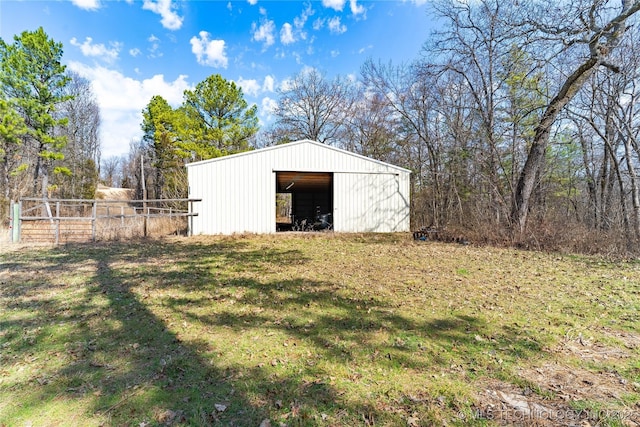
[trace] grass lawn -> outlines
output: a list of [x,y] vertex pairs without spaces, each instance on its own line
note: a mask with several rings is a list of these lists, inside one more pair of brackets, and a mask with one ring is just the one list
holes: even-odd
[[290,234],[265,236],[199,237],[54,247],[6,248],[0,251],[0,426],[153,426],[157,425],[290,426],[583,425],[630,426],[640,422],[640,262],[611,262],[597,258],[413,241],[409,234],[389,235]]

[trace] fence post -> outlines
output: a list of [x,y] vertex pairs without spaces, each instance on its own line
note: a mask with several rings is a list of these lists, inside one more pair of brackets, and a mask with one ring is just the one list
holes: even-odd
[[95,242],[96,240],[96,233],[97,213],[97,200],[94,199],[92,203],[92,220],[91,218],[92,224],[92,241]]
[[60,216],[60,203],[58,200],[56,203],[56,212],[55,219],[56,223],[55,228],[55,243],[56,247],[59,243],[60,231],[60,221],[61,223]]
[[13,237],[14,217],[14,211],[13,213],[14,207],[14,201],[10,199],[9,214],[9,238],[11,242],[14,242]]
[[150,209],[147,205],[146,200],[146,198],[144,204],[145,204],[145,208],[144,225],[144,237],[148,237],[148,225],[150,214]]
[[189,199],[188,204],[189,208],[188,209],[188,225],[187,236],[192,236],[193,234],[193,201]]
[[16,243],[20,241],[21,211],[21,200],[17,203],[12,202],[12,242]]
[[13,200],[10,200],[9,209],[8,211],[9,215],[9,229],[8,236],[11,242],[13,242],[13,226],[14,222],[13,217],[13,204],[14,204]]

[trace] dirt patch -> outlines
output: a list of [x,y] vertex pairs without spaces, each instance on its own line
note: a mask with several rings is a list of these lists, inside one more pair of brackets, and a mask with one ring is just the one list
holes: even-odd
[[550,352],[576,358],[585,361],[599,363],[605,363],[623,359],[627,359],[633,356],[633,350],[640,347],[640,336],[621,331],[614,331],[610,329],[602,330],[603,335],[618,341],[623,345],[617,346],[613,346],[604,344],[591,338],[585,338],[580,335],[576,337],[568,337],[555,348],[550,350]]
[[625,331],[619,331],[613,330],[609,328],[605,328],[601,330],[603,334],[608,337],[621,342],[626,349],[633,350],[640,349],[640,334],[633,333]]
[[[640,383],[631,383],[613,369],[590,370],[556,362],[546,362],[537,366],[521,369],[517,372],[518,376],[532,386],[523,388],[497,380],[491,380],[481,385],[482,391],[477,398],[479,403],[475,409],[477,418],[492,420],[500,425],[537,426],[596,426],[607,425],[640,426],[640,403],[630,407],[623,405],[625,396],[640,392]],[[549,352],[561,355],[560,360],[577,359],[582,362],[598,365],[614,366],[616,361],[634,357],[634,350],[640,347],[640,335],[622,331],[606,330],[602,331],[606,337],[621,341],[621,346],[610,346],[579,336],[567,339]]]
[[595,372],[556,363],[547,363],[538,367],[521,370],[519,373],[521,377],[538,386],[542,390],[555,396],[560,400],[568,402],[575,401],[593,401],[604,402],[621,399],[626,394],[634,393],[633,385],[614,372]]
[[609,407],[605,404],[597,407],[586,407],[582,410],[571,402],[586,400],[603,402],[629,389],[611,375],[600,376],[588,372],[559,366],[543,366],[534,370],[521,372],[522,376],[541,387],[537,393],[530,388],[522,388],[496,380],[492,380],[483,385],[483,390],[478,397],[480,403],[476,406],[474,416],[478,419],[490,420],[500,425],[521,426],[542,426],[567,427],[584,426],[621,425],[631,427],[640,426],[640,407]]
[[587,413],[582,414],[572,410],[563,402],[546,400],[536,394],[529,388],[522,389],[510,384],[496,380],[492,380],[483,385],[483,390],[479,396],[479,404],[475,409],[475,418],[490,420],[501,425],[532,426],[574,426],[586,421],[592,421]]

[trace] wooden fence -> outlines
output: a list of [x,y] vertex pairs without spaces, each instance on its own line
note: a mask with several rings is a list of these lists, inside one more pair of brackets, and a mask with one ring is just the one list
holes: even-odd
[[156,235],[183,234],[189,235],[192,229],[192,218],[197,215],[193,210],[193,204],[201,199],[121,200],[48,199],[36,198],[24,198],[11,206],[11,234],[13,242],[44,242],[57,244],[71,242],[80,242],[104,240],[118,240],[134,237],[144,237]]

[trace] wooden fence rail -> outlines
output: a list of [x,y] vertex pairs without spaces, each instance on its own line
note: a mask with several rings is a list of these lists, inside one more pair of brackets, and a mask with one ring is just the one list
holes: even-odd
[[193,209],[193,204],[202,200],[198,199],[111,200],[21,198],[17,203],[12,202],[10,212],[11,236],[13,242],[51,242],[56,244],[77,241],[115,240],[138,236],[191,233],[193,217],[197,215]]

